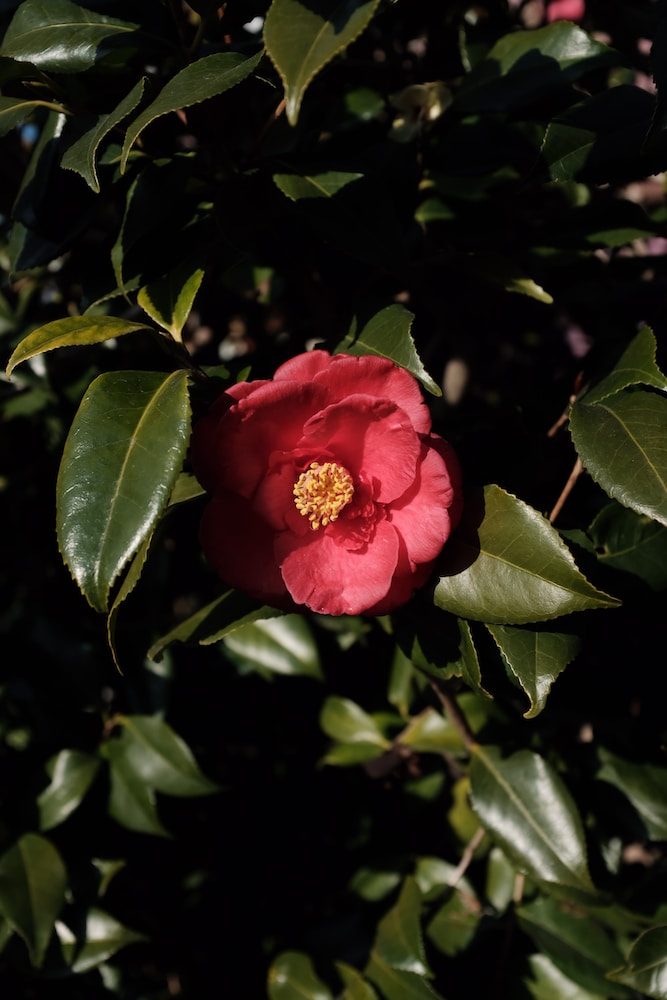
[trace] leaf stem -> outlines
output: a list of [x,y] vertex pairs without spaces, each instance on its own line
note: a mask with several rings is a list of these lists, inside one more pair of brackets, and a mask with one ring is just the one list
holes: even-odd
[[459,733],[466,748],[471,751],[477,742],[462,711],[459,706],[454,695],[447,691],[443,683],[422,670],[444,708],[447,716]]
[[580,458],[577,458],[571,473],[560,495],[549,516],[550,523],[553,523],[556,518],[561,511],[567,499],[583,470],[583,466]]

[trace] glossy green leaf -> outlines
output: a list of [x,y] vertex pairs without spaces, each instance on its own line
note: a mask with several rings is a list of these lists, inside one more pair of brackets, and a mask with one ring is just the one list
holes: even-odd
[[100,185],[98,171],[98,157],[101,143],[138,105],[142,100],[147,83],[145,76],[138,82],[121,102],[110,112],[101,116],[95,125],[87,131],[66,150],[61,161],[61,167],[79,173],[93,191],[100,192]]
[[293,951],[283,953],[276,958],[269,969],[268,978],[268,997],[272,1000],[333,1000],[331,992],[316,974],[312,962],[308,956],[302,953]]
[[377,902],[383,900],[399,886],[402,880],[402,873],[396,869],[383,869],[364,867],[357,870],[348,884],[348,889],[357,896],[367,902]]
[[149,372],[115,372],[99,376],[86,392],[65,444],[57,485],[57,524],[60,550],[82,592],[96,610],[107,611],[110,588],[120,572],[152,532],[167,502],[183,462],[190,432],[187,371],[179,370],[168,376]]
[[539,882],[566,886],[586,892],[594,892],[586,860],[586,844],[581,820],[568,791],[555,771],[541,756],[525,750],[503,758],[498,748],[475,745],[470,772],[472,807],[488,832],[519,869]]
[[34,110],[40,107],[45,107],[60,112],[64,110],[62,106],[54,103],[41,100],[30,100],[23,98],[0,97],[0,136],[6,135],[10,130],[30,116]]
[[544,954],[537,954],[529,956],[530,977],[523,980],[533,1000],[608,1000],[606,991],[602,994],[590,992],[568,977]]
[[372,355],[388,358],[396,364],[410,371],[432,395],[442,396],[441,390],[426,371],[418,355],[410,331],[415,315],[400,304],[393,304],[386,307],[376,314],[358,331],[358,322],[355,318],[347,335],[335,348],[334,353],[343,353],[357,356]]
[[33,833],[26,833],[20,838],[15,845],[0,857],[0,912],[24,940],[28,948],[32,964],[38,967],[42,964],[53,929],[54,923],[65,901],[67,874],[62,858],[56,848],[45,838]]
[[40,814],[40,830],[46,830],[61,824],[77,808],[89,789],[99,769],[100,763],[99,757],[80,751],[66,749],[59,752],[50,764],[51,782],[38,797],[37,802]]
[[359,971],[343,962],[336,962],[335,966],[343,982],[345,988],[343,992],[340,996],[339,1000],[378,1000],[377,994],[370,984]]
[[512,902],[516,885],[517,875],[516,870],[502,850],[495,845],[488,854],[485,893],[485,897],[491,904],[498,914],[503,914]]
[[656,1000],[667,1000],[667,926],[657,926],[649,929],[634,942],[623,966],[615,969],[609,973],[609,978]]
[[209,645],[222,639],[247,624],[257,621],[281,616],[283,612],[268,606],[258,606],[256,602],[239,591],[229,590],[196,612],[154,643],[148,652],[149,658],[159,660],[165,648],[175,642]]
[[125,828],[131,831],[169,838],[170,835],[159,819],[156,808],[156,798],[154,790],[134,768],[133,763],[128,757],[126,747],[117,739],[112,739],[105,744],[102,751],[109,762],[111,786],[108,804],[109,815]]
[[246,624],[236,629],[222,640],[228,652],[235,662],[248,668],[291,676],[301,675],[323,680],[317,647],[309,623],[299,614],[289,614],[283,616]]
[[120,608],[140,580],[154,536],[148,536],[142,543],[132,560],[118,588],[108,614],[106,628],[108,645],[116,668],[122,673],[121,666],[116,646],[116,624]]
[[474,641],[470,624],[463,619],[459,619],[458,624],[460,639],[460,677],[468,684],[471,689],[487,698],[491,697],[483,687],[481,681],[481,668],[478,653]]
[[316,198],[331,198],[340,190],[364,175],[359,173],[336,171],[330,171],[317,174],[277,173],[273,175],[274,182],[281,192],[293,201]]
[[412,663],[400,647],[396,646],[392,663],[390,677],[387,692],[387,699],[398,711],[403,716],[408,716],[415,678],[415,671]]
[[439,577],[434,596],[436,605],[462,617],[496,624],[522,624],[547,620],[576,611],[616,606],[619,601],[593,587],[578,569],[571,554],[556,531],[543,516],[523,502],[495,485],[489,485],[479,494],[467,495],[462,523],[446,545],[438,567]]
[[617,53],[593,39],[583,30],[570,22],[560,21],[535,30],[515,31],[502,36],[466,78],[455,99],[454,106],[459,112],[502,111],[534,103],[551,91],[560,90],[583,74],[595,69],[617,65],[623,60]]
[[462,747],[461,737],[452,723],[433,708],[427,708],[412,720],[399,737],[400,743],[419,753],[448,753],[460,751]]
[[596,141],[597,134],[592,130],[568,124],[564,122],[554,121],[549,124],[545,133],[541,150],[541,154],[549,168],[551,178],[555,181],[566,181],[576,177],[585,165]]
[[617,788],[628,798],[636,810],[645,826],[648,839],[656,841],[667,841],[667,768],[647,763],[638,764],[627,761],[600,746],[598,753],[602,766],[597,775],[598,779],[605,781]]
[[4,36],[2,51],[4,55],[23,62],[28,62],[42,70],[60,73],[78,73],[90,68],[106,56],[136,30],[136,24],[98,13],[68,0],[49,0],[48,4],[35,0],[27,0],[18,7]]
[[384,736],[377,722],[354,702],[348,699],[337,696],[331,696],[326,699],[320,715],[320,725],[324,732],[331,738],[344,743],[365,743],[372,744],[382,749],[387,749],[391,744]]
[[519,265],[509,258],[494,254],[486,253],[474,253],[458,259],[455,263],[456,267],[476,280],[485,282],[490,285],[508,292],[524,295],[546,304],[553,303],[553,297],[523,270]]
[[180,504],[204,495],[205,491],[193,474],[184,472],[178,477],[172,491],[169,501],[170,506]]
[[127,130],[121,156],[121,171],[124,171],[131,148],[143,130],[159,117],[197,104],[226,92],[247,78],[259,64],[263,53],[258,53],[248,58],[237,52],[223,52],[206,56],[190,64],[170,79],[165,85],[157,98],[136,117]]
[[644,515],[640,515],[616,503],[610,503],[598,514],[587,531],[595,547],[597,556],[601,564],[633,574],[647,583],[652,589],[659,591],[667,588],[667,527]]
[[542,629],[532,629],[499,625],[486,625],[499,649],[505,666],[516,679],[530,700],[530,706],[523,716],[532,719],[544,709],[552,684],[577,654],[581,645],[581,638],[575,634]]
[[118,762],[121,757],[135,775],[147,785],[165,794],[188,797],[213,794],[220,790],[218,786],[202,774],[189,747],[164,720],[156,716],[120,716],[121,733],[108,744],[114,747],[114,762]]
[[433,988],[426,979],[413,973],[399,969],[395,969],[383,960],[373,951],[365,972],[368,977],[377,987],[383,1000],[437,1000],[441,1000],[440,996]]
[[459,885],[449,899],[441,905],[427,926],[428,937],[443,954],[451,957],[466,950],[476,933],[482,916],[482,908],[474,893],[462,889]]
[[652,387],[667,392],[667,378],[658,367],[656,361],[657,344],[653,331],[648,327],[643,327],[623,352],[611,371],[603,378],[585,392],[581,399],[587,404],[597,403],[620,390],[633,385],[642,385]]
[[337,55],[344,51],[367,27],[378,5],[379,0],[353,0],[349,3],[342,0],[273,0],[266,17],[264,28],[264,42],[268,53],[275,65],[284,83],[287,119],[292,125],[296,124],[304,94],[317,73]]
[[394,969],[412,973],[418,976],[430,976],[423,944],[420,919],[421,915],[422,898],[417,883],[411,876],[405,879],[397,902],[381,920],[378,926],[374,949],[374,955]]
[[631,389],[615,393],[596,403],[576,402],[571,409],[570,430],[575,447],[585,468],[596,482],[613,498],[623,505],[667,525],[667,397],[649,390]]
[[111,316],[96,316],[84,315],[53,321],[29,333],[18,345],[12,354],[7,365],[6,372],[8,379],[17,365],[29,359],[56,348],[86,345],[99,343],[135,332],[144,331],[151,328],[144,324],[134,323]]
[[189,316],[205,273],[203,268],[187,261],[169,273],[140,289],[137,298],[138,303],[156,323],[171,334],[178,341],[182,341],[182,331]]
[[359,765],[378,758],[386,751],[375,742],[361,740],[349,743],[340,743],[333,745],[321,759],[321,765],[344,767],[355,767]]
[[56,931],[60,940],[63,957],[74,973],[82,973],[97,967],[127,945],[146,940],[146,936],[127,927],[106,912],[93,907],[88,911],[79,939],[74,935],[67,925],[60,921],[56,922]]
[[555,900],[539,897],[534,901],[524,905],[516,911],[521,928],[567,977],[588,990],[616,1000],[627,1000],[629,992],[621,986],[610,983],[606,976],[607,971],[615,967],[621,958],[620,951],[606,930],[586,913],[561,904]]

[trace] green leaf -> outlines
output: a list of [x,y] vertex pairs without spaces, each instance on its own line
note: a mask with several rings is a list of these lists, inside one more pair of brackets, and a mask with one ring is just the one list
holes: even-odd
[[48,946],[55,921],[65,901],[67,874],[62,858],[56,848],[45,838],[33,833],[27,833],[21,837],[13,847],[0,857],[0,911],[13,928],[26,942],[32,964],[37,967],[41,966]]
[[585,165],[597,139],[597,134],[592,130],[567,124],[563,122],[553,121],[547,127],[540,152],[549,168],[551,178],[556,181],[566,181],[576,177]]
[[445,903],[438,909],[428,925],[427,932],[429,938],[443,954],[452,957],[468,948],[477,931],[482,915],[482,907],[473,892],[464,890],[459,886]]
[[109,815],[125,828],[133,831],[167,838],[171,836],[161,822],[157,814],[155,792],[135,769],[132,761],[128,759],[126,748],[119,739],[111,739],[102,748],[103,755],[109,760],[111,785],[108,807]]
[[182,338],[182,331],[189,316],[205,273],[203,268],[188,260],[166,275],[140,289],[137,298],[138,303],[152,319],[171,334],[174,339],[180,342]]
[[122,671],[115,643],[116,623],[119,611],[121,606],[138,583],[148,556],[154,536],[148,536],[140,546],[129,567],[117,591],[107,617],[107,641],[115,666],[122,675]]
[[79,937],[73,934],[69,927],[60,921],[56,922],[56,931],[60,940],[63,957],[74,973],[83,973],[102,964],[124,947],[130,944],[146,940],[146,935],[131,930],[106,912],[96,908],[91,908],[86,915],[85,924]]
[[49,786],[39,795],[37,802],[40,813],[40,830],[46,830],[61,824],[78,807],[91,785],[99,769],[100,763],[99,757],[79,751],[64,749],[50,763],[49,770],[52,778]]
[[202,608],[153,644],[147,654],[150,659],[159,660],[165,648],[174,642],[208,645],[217,642],[247,624],[257,621],[281,616],[283,612],[268,606],[258,606],[256,602],[239,591],[229,590]]
[[121,173],[125,170],[128,157],[132,146],[147,125],[164,115],[178,111],[217,96],[234,87],[250,75],[260,62],[263,52],[258,53],[249,58],[235,52],[224,52],[206,56],[188,65],[167,82],[157,98],[137,116],[127,131],[121,155]]
[[430,706],[413,719],[398,738],[400,743],[419,753],[446,753],[459,752],[462,748],[462,741],[457,729],[451,722]]
[[420,923],[422,900],[420,891],[414,878],[408,876],[405,880],[397,902],[379,923],[374,948],[374,955],[392,968],[424,977],[431,975],[426,959],[423,943]]
[[583,394],[582,399],[586,404],[597,403],[620,390],[633,385],[642,385],[655,388],[667,392],[667,378],[658,367],[656,361],[657,346],[655,336],[649,327],[643,327],[623,352],[611,371]]
[[377,993],[358,970],[340,961],[335,963],[336,968],[343,982],[345,988],[339,1000],[378,1000]]
[[292,126],[296,124],[304,94],[316,74],[337,55],[345,50],[367,28],[380,0],[283,0],[273,0],[266,17],[264,28],[264,44],[280,75],[285,89],[287,119]]
[[190,412],[187,388],[188,372],[180,369],[168,376],[149,372],[115,372],[99,376],[87,390],[66,441],[57,484],[57,525],[60,550],[82,592],[97,611],[107,611],[110,588],[117,576],[153,531],[181,469],[188,442]]
[[29,117],[33,111],[40,107],[45,107],[60,113],[64,110],[62,106],[58,104],[41,100],[30,100],[23,98],[0,97],[0,136],[4,136],[17,125]]
[[59,73],[78,73],[88,69],[104,58],[138,27],[138,25],[89,10],[69,0],[49,0],[48,4],[35,0],[27,0],[18,7],[4,36],[2,54],[22,62],[28,62],[42,70]]
[[331,198],[340,190],[355,180],[361,178],[363,174],[350,172],[336,171],[329,171],[324,173],[314,174],[284,173],[277,173],[273,175],[274,182],[281,192],[293,201],[316,198]]
[[104,138],[130,114],[142,100],[147,83],[147,78],[143,77],[132,89],[113,111],[101,116],[95,125],[87,131],[66,150],[61,161],[61,166],[77,173],[82,177],[93,191],[100,192],[100,185],[97,168],[97,162],[99,147]]
[[169,505],[172,506],[192,500],[205,494],[205,491],[193,474],[182,472],[177,479],[169,499]]
[[356,356],[371,355],[387,358],[407,370],[424,385],[427,390],[434,395],[441,396],[443,392],[426,371],[418,355],[410,331],[415,315],[400,304],[392,304],[379,311],[364,326],[361,331],[357,332],[357,319],[355,318],[346,337],[338,343],[333,353],[343,353]]
[[580,637],[572,633],[496,625],[487,625],[488,630],[499,648],[503,661],[510,672],[517,680],[529,699],[531,708],[523,714],[525,718],[533,718],[543,710],[552,685],[559,675],[578,653],[581,645]]
[[462,617],[496,624],[523,624],[551,619],[574,611],[617,606],[618,600],[594,588],[577,568],[570,552],[549,522],[530,506],[495,485],[488,485],[480,493],[467,496],[462,523],[446,545],[439,566],[439,580],[435,588],[434,598],[437,606]]
[[344,767],[354,767],[382,756],[385,750],[375,742],[358,741],[351,743],[340,743],[333,745],[321,759],[321,765]]
[[354,702],[348,699],[337,696],[330,696],[325,701],[320,716],[320,726],[329,737],[343,743],[362,743],[371,744],[384,750],[389,748],[391,744],[385,737],[376,721]]
[[593,993],[585,989],[564,974],[546,955],[540,954],[530,955],[528,961],[531,972],[531,978],[523,980],[533,1000],[607,1000],[607,994],[606,989],[603,994]]
[[653,590],[660,591],[667,588],[667,527],[644,515],[640,515],[614,502],[606,506],[596,517],[587,532],[596,549],[597,557],[601,564],[633,574],[647,583]]
[[476,280],[480,280],[508,292],[524,295],[546,304],[553,303],[553,297],[534,280],[517,264],[509,258],[494,254],[486,253],[469,253],[456,260],[456,267]]
[[609,973],[609,978],[617,982],[622,983],[646,996],[660,1000],[667,1000],[667,926],[660,926],[649,929],[634,942],[626,959],[625,965]]
[[458,625],[460,637],[460,676],[469,686],[474,691],[487,698],[491,698],[490,694],[484,689],[481,683],[481,670],[478,653],[473,638],[470,623],[462,619],[458,619]]
[[618,789],[628,798],[639,815],[646,829],[648,839],[656,841],[667,841],[667,768],[645,763],[641,764],[631,763],[613,754],[602,746],[597,752],[603,767],[597,772],[597,778],[609,783]]
[[574,445],[585,468],[596,482],[613,498],[623,505],[667,525],[667,398],[655,392],[638,389],[628,389],[607,397],[597,403],[575,402],[571,410],[570,429]]
[[427,980],[413,973],[393,968],[373,951],[365,972],[368,977],[378,988],[383,1000],[428,1000],[441,1000],[440,996],[430,985]]
[[283,952],[271,965],[268,975],[268,995],[271,1000],[333,1000],[332,994],[316,975],[312,962],[308,956],[299,952]]
[[540,755],[524,750],[503,759],[498,748],[475,745],[470,772],[472,807],[489,833],[520,870],[539,882],[566,886],[586,892],[595,892],[586,863],[586,845],[580,817],[568,791],[553,768]]
[[552,899],[538,898],[516,910],[521,928],[554,963],[563,974],[588,990],[616,1000],[624,1000],[629,997],[628,991],[609,982],[605,973],[619,962],[622,955],[606,930],[587,913],[573,909],[571,905],[565,906]]
[[122,730],[119,737],[114,738],[109,745],[114,747],[114,761],[118,762],[121,756],[128,767],[145,784],[165,794],[187,797],[213,794],[219,791],[218,786],[202,774],[189,747],[162,718],[154,716],[133,715],[118,717]]
[[88,316],[84,315],[53,321],[31,332],[20,342],[12,354],[7,365],[6,374],[8,378],[17,365],[31,358],[56,348],[86,345],[99,343],[135,332],[144,331],[151,328],[145,324],[134,323],[111,316]]
[[300,675],[323,679],[317,646],[307,621],[299,614],[289,614],[283,616],[246,624],[236,629],[222,640],[232,659],[243,666],[279,674],[294,676]]

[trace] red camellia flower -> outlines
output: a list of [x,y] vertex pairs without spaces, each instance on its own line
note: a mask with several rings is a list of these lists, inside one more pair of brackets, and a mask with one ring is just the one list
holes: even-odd
[[208,560],[225,581],[267,603],[290,611],[298,604],[325,614],[387,613],[405,602],[427,578],[461,511],[460,466],[450,445],[432,432],[430,416],[414,377],[388,360],[374,356],[354,357],[315,350],[296,357],[279,367],[274,378],[230,386],[193,430],[192,457],[197,478],[212,496],[202,518],[200,540]]

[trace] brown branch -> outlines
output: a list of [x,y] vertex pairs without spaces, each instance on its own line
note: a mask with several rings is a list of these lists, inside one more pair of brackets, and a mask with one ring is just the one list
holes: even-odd
[[461,860],[448,879],[448,885],[454,889],[465,873],[467,869],[473,860],[475,852],[481,843],[485,835],[486,831],[484,827],[480,826],[466,846],[461,857]]
[[571,473],[560,495],[549,516],[549,520],[552,524],[561,511],[567,499],[583,470],[583,466],[580,459],[577,458]]
[[430,685],[435,692],[443,707],[448,718],[458,731],[465,746],[468,750],[472,750],[476,743],[475,737],[470,728],[466,719],[457,702],[455,697],[446,690],[441,682],[434,678],[424,671],[422,671],[427,678]]

